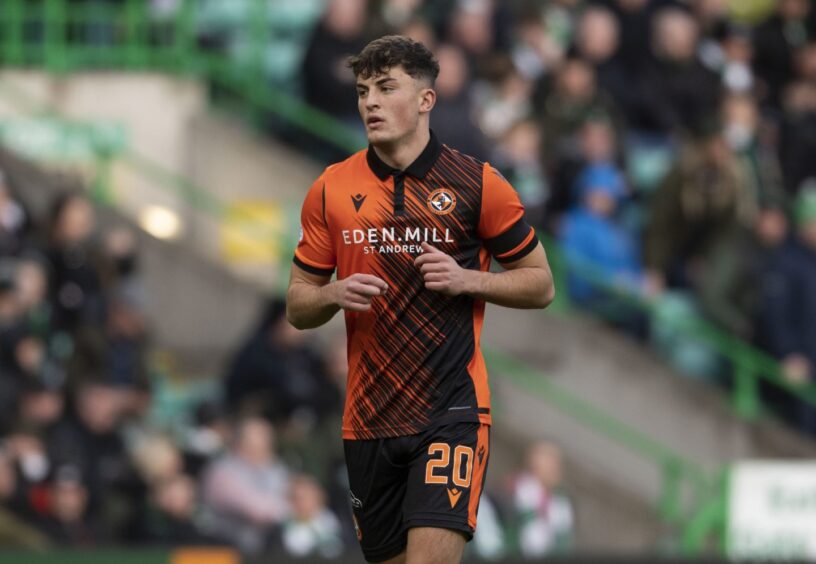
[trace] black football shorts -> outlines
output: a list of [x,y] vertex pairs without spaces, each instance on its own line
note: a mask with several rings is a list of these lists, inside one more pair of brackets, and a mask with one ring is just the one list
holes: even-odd
[[411,436],[366,440],[344,440],[344,448],[350,484],[351,505],[358,538],[367,562],[381,562],[399,555],[406,548],[408,528],[416,527],[436,527],[460,531],[469,541],[475,529],[478,504],[483,489],[489,454],[489,425],[461,422],[439,426]]

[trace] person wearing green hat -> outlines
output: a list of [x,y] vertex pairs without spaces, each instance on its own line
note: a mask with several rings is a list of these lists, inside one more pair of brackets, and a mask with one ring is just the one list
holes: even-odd
[[[790,382],[802,385],[813,381],[816,371],[816,177],[804,181],[794,203],[793,217],[795,225],[794,236],[770,260],[762,279],[759,332],[760,341],[782,362],[783,376]],[[796,404],[790,413],[798,423],[809,431],[816,432],[816,410],[811,407]],[[788,409],[789,405],[782,404],[782,408]]]

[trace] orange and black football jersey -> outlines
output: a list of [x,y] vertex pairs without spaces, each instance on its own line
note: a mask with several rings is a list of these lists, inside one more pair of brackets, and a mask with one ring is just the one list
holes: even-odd
[[529,254],[539,244],[534,231],[524,220],[524,209],[516,192],[493,167],[439,143],[433,133],[425,150],[405,171],[394,170],[384,163],[372,148],[358,152],[342,162],[328,167],[308,191],[302,210],[300,239],[293,262],[309,273],[330,276],[336,267],[338,280],[359,272],[377,276],[389,283],[387,294],[373,299],[371,310],[361,313],[345,312],[348,341],[349,375],[343,422],[344,439],[365,439],[416,434],[436,424],[460,421],[491,423],[487,374],[479,343],[485,302],[466,296],[449,297],[424,288],[424,278],[414,263],[425,241],[455,258],[461,267],[488,271],[491,255],[501,262],[513,262]]

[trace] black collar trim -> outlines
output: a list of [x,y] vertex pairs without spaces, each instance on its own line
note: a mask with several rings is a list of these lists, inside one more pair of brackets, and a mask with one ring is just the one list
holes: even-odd
[[[425,148],[416,160],[407,167],[404,172],[418,179],[423,179],[436,162],[442,150],[442,147],[435,135],[433,131],[430,131],[430,139]],[[381,160],[370,144],[366,156],[367,162],[370,168],[380,180],[384,180],[390,176],[395,175],[401,175],[403,171],[393,168]]]

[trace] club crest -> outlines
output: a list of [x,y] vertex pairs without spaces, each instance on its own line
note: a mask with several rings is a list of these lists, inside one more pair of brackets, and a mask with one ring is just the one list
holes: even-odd
[[434,214],[441,215],[446,215],[452,212],[456,205],[456,199],[455,194],[449,189],[445,188],[441,188],[434,191],[428,196],[427,203],[429,208]]

